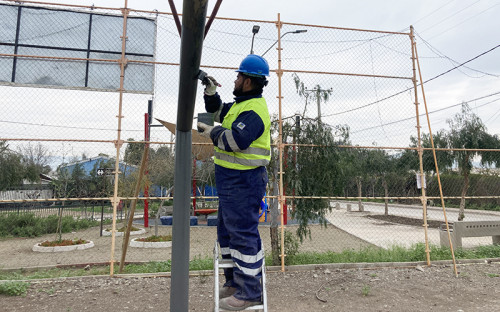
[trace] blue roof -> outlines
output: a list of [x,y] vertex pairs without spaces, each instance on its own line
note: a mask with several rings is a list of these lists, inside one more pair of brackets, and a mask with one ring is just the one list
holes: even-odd
[[[105,167],[110,168],[114,168],[115,164],[114,160],[106,156],[97,156],[99,157],[94,157],[61,166],[61,170],[66,170],[70,175],[78,164],[80,165],[86,175],[90,175],[90,172],[95,168],[100,168]],[[137,166],[128,164],[120,161],[119,166],[120,172],[126,171],[125,175],[128,175],[138,169]]]

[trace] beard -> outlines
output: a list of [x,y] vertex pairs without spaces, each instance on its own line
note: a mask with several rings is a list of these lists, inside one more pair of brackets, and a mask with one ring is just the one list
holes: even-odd
[[235,87],[233,91],[233,95],[237,97],[244,95],[243,88],[244,87],[240,85],[239,87]]

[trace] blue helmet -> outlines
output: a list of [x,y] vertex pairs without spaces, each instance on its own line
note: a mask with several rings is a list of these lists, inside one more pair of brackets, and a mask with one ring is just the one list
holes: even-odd
[[242,60],[238,70],[235,72],[239,72],[249,76],[260,77],[269,76],[269,66],[266,60],[262,57],[254,54],[250,54]]

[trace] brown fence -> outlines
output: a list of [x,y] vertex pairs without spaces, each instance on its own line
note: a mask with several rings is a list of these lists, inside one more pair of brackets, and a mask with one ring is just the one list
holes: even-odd
[[[223,85],[217,91],[226,102],[231,101],[235,69],[251,48],[253,25],[261,26],[252,46],[255,54],[265,54],[272,70],[269,85],[264,92],[273,121],[273,158],[268,170],[270,178],[267,200],[269,210],[260,229],[267,252],[272,251],[268,229],[285,228],[302,241],[298,252],[334,252],[371,247],[391,248],[395,246],[411,247],[416,244],[440,245],[440,224],[444,223],[446,206],[448,221],[453,222],[463,213],[468,221],[500,220],[498,174],[494,166],[469,167],[472,159],[495,164],[499,154],[497,138],[484,134],[484,144],[473,147],[452,144],[452,131],[431,133],[413,32],[390,32],[298,24],[282,21],[279,14],[276,21],[265,21],[216,18],[205,39],[201,67]],[[139,200],[134,224],[152,234],[171,234],[171,226],[156,224],[171,211],[174,162],[174,135],[153,118],[174,124],[177,99],[180,38],[172,13],[49,4],[43,5],[52,10],[75,10],[83,14],[108,14],[154,21],[156,36],[153,58],[127,54],[126,46],[139,47],[145,44],[142,37],[129,35],[125,28],[109,27],[109,46],[120,46],[122,54],[89,52],[93,56],[75,57],[53,46],[46,55],[8,52],[17,47],[35,46],[37,38],[17,38],[22,44],[0,41],[0,70],[7,71],[15,60],[27,72],[65,73],[59,67],[101,64],[103,73],[96,73],[103,81],[110,80],[108,90],[86,86],[70,88],[48,79],[31,84],[0,80],[3,106],[0,141],[5,141],[2,158],[29,160],[41,170],[49,164],[55,172],[52,179],[53,198],[1,199],[0,205],[10,205],[9,210],[0,208],[4,214],[20,213],[20,207],[41,202],[47,207],[74,202],[73,206],[99,206],[99,212],[108,211],[103,217],[115,220],[120,213],[127,214],[134,200]],[[4,268],[107,262],[114,261],[122,250],[119,238],[101,236],[98,226],[64,236],[94,240],[95,248],[79,252],[45,254],[30,251],[35,243],[53,238],[55,234],[23,240],[7,239],[0,242],[3,252],[0,258]],[[216,212],[217,202],[214,193],[213,162],[209,159],[198,159],[193,155],[193,216],[198,209],[198,225],[191,228],[191,257],[210,257],[216,232],[205,213]],[[143,249],[130,247],[126,262],[170,260],[170,249]],[[134,91],[130,81],[140,75],[139,65],[152,67],[152,92]],[[55,37],[79,27],[89,29],[88,22],[69,27],[64,19],[56,19],[46,32],[39,28],[40,36]],[[134,196],[145,144],[150,148],[147,169],[139,197]],[[491,237],[465,239],[464,247],[491,244]],[[38,3],[3,1],[14,10],[31,8]],[[204,112],[203,91],[200,85],[195,113]],[[458,132],[462,122],[450,116]],[[104,39],[99,48],[106,50],[108,43]],[[66,81],[74,79],[69,75],[60,79]],[[194,150],[204,145],[195,143]]]

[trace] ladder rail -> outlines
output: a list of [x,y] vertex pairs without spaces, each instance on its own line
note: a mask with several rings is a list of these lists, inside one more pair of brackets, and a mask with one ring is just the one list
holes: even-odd
[[[217,239],[214,246],[214,302],[215,300],[214,311],[216,312],[223,311],[227,311],[220,309],[219,304],[219,270],[225,268],[230,268],[234,267],[234,262],[229,259],[222,259],[219,254],[219,247]],[[242,311],[262,310],[265,312],[267,312],[267,297],[266,284],[265,263],[265,259],[263,259],[261,270],[262,288],[262,304],[254,306],[248,307]],[[263,249],[263,243],[262,245],[262,251]]]

